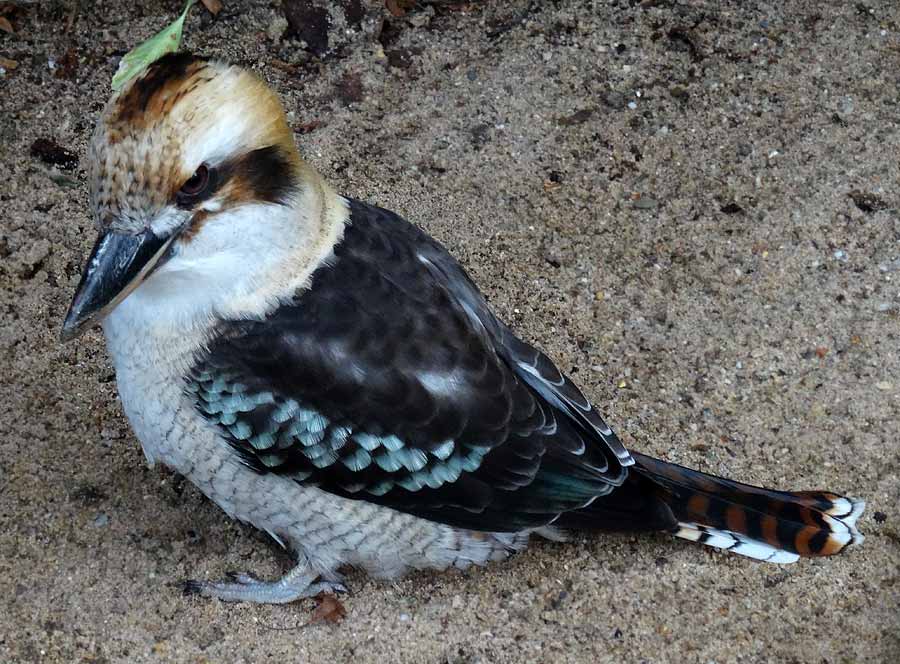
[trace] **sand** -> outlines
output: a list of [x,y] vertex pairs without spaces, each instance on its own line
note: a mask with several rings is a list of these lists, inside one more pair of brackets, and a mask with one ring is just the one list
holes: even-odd
[[[98,330],[64,347],[58,341],[59,327],[95,233],[87,204],[85,148],[119,57],[174,16],[180,2],[41,2],[10,15],[15,34],[0,33],[0,54],[19,65],[0,74],[0,362],[0,661],[7,662],[713,662],[900,662],[900,117],[900,5],[894,2],[535,1],[427,3],[402,18],[391,18],[381,2],[329,2],[328,47],[318,61],[287,30],[280,2],[228,0],[216,21],[197,6],[185,26],[187,49],[252,66],[282,94],[304,155],[342,192],[395,209],[439,238],[463,262],[502,318],[544,349],[581,384],[630,447],[690,466],[775,488],[826,488],[866,498],[865,545],[837,558],[780,566],[760,564],[661,535],[583,535],[566,544],[539,543],[507,562],[465,572],[419,573],[389,584],[351,572],[343,623],[307,625],[314,601],[285,606],[232,605],[181,596],[178,582],[242,569],[273,578],[289,567],[288,558],[254,530],[231,521],[180,477],[147,465],[118,403],[113,372]],[[39,137],[71,151],[72,157],[36,146]],[[314,21],[307,41],[323,51]]]

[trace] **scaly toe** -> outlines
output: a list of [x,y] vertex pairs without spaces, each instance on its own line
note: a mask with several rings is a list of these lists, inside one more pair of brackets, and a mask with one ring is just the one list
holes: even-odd
[[321,593],[328,594],[345,594],[349,592],[347,588],[343,584],[335,582],[324,581],[312,584],[311,584],[303,594],[308,597],[313,597]]
[[277,604],[288,603],[304,597],[311,597],[321,593],[335,594],[348,592],[346,587],[334,578],[335,574],[329,574],[330,579],[322,579],[316,571],[311,569],[307,562],[303,561],[280,579],[273,581],[260,580],[248,573],[229,572],[223,581],[204,581],[190,580],[185,582],[182,587],[185,595],[197,595],[232,602],[247,602]]
[[231,572],[226,572],[226,577],[230,582],[246,585],[262,583],[262,581],[248,573],[244,573],[229,571]]

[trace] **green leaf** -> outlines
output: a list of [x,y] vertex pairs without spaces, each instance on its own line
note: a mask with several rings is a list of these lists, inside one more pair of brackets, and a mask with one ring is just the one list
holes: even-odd
[[187,0],[184,9],[178,18],[158,33],[133,49],[123,57],[112,80],[112,91],[118,91],[130,80],[138,75],[151,64],[167,53],[178,51],[181,41],[183,24],[190,8],[197,0]]

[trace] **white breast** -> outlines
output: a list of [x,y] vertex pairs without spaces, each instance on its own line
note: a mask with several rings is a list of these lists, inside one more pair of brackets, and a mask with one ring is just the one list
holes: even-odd
[[151,464],[159,461],[186,475],[190,469],[191,440],[187,430],[195,436],[201,423],[184,396],[183,376],[190,365],[194,354],[204,344],[205,332],[200,329],[187,330],[187,334],[175,334],[165,328],[165,318],[139,288],[113,311],[103,323],[108,349],[115,365],[118,389],[125,412]]
[[194,354],[204,343],[207,330],[197,326],[174,333],[164,325],[165,317],[152,302],[145,301],[138,289],[107,318],[104,325],[109,351],[115,364],[118,388],[124,410],[150,464],[159,462],[182,474],[230,515],[269,530],[276,516],[285,513],[285,499],[273,499],[273,493],[284,492],[290,487],[283,487],[279,477],[258,474],[241,464],[238,457],[213,426],[204,419],[184,391],[184,376],[193,361]]

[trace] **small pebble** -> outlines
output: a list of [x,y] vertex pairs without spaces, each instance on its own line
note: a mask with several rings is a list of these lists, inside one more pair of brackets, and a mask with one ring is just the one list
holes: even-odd
[[99,513],[93,521],[93,526],[99,528],[107,526],[109,522],[109,517],[104,513]]
[[848,256],[846,252],[842,250],[836,250],[833,255],[834,258],[839,261],[844,262],[848,261]]
[[408,16],[408,20],[411,25],[416,28],[424,28],[428,26],[436,13],[435,8],[429,4],[424,11],[420,11]]
[[636,102],[632,101],[627,104],[627,105],[629,109],[634,110],[638,107],[637,106]]
[[271,41],[277,44],[281,41],[282,37],[288,28],[288,21],[283,16],[279,16],[273,19],[266,29],[266,34]]
[[889,391],[893,389],[893,384],[889,381],[881,381],[877,383],[876,382],[875,386],[878,390],[883,391]]
[[676,85],[670,88],[670,92],[671,96],[681,101],[687,101],[690,95],[687,90],[681,86]]
[[883,263],[879,266],[880,271],[885,272],[891,272],[900,271],[900,257],[891,261]]
[[603,100],[606,105],[614,109],[621,110],[626,106],[625,96],[618,92],[612,91],[607,93],[603,96]]
[[640,198],[634,201],[634,207],[638,209],[647,210],[654,209],[658,207],[658,201],[650,196],[641,196]]

